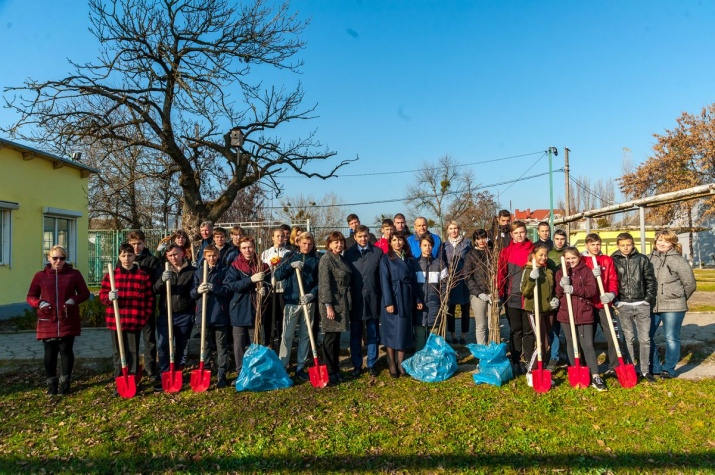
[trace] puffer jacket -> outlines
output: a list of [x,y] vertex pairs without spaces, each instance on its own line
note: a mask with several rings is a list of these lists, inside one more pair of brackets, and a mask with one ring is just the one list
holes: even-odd
[[655,305],[657,284],[654,273],[653,266],[648,258],[633,248],[630,254],[624,255],[618,250],[611,255],[616,270],[618,283],[618,300],[625,302],[638,302],[645,301],[652,306]]
[[[610,292],[615,294],[617,299],[618,293],[618,277],[612,259],[606,255],[600,254],[596,258],[597,264],[601,269],[601,277],[604,289],[604,292]],[[603,309],[604,307],[600,299],[600,288],[593,300],[594,308]],[[589,255],[584,255],[582,258],[589,269],[593,269],[593,258]]]
[[664,253],[654,250],[650,257],[657,282],[657,292],[655,305],[653,309],[653,313],[668,312],[684,312],[688,310],[687,301],[695,291],[696,285],[693,269],[681,254],[673,248]]
[[264,273],[263,287],[269,289],[270,274],[268,265],[259,260],[257,255],[249,262],[240,252],[238,256],[228,269],[224,282],[224,286],[233,292],[229,306],[229,315],[231,325],[235,327],[245,327],[254,328],[256,316],[257,284],[251,281],[251,276],[259,271]]
[[[573,311],[574,323],[578,325],[594,323],[593,298],[598,292],[598,285],[596,279],[593,275],[592,270],[588,268],[582,258],[576,266],[570,269],[567,263],[566,265],[573,289],[571,299]],[[558,270],[555,276],[556,285],[555,290],[556,295],[560,300],[560,304],[557,315],[557,321],[564,323],[569,323],[569,317],[567,299],[560,282],[563,275],[564,268]]]
[[277,281],[283,281],[283,286],[284,290],[283,295],[286,304],[299,305],[300,294],[295,269],[291,267],[291,263],[297,261],[302,261],[304,265],[303,269],[301,273],[303,288],[306,294],[312,294],[315,302],[318,290],[318,268],[319,260],[314,249],[308,254],[304,254],[296,251],[291,254],[284,257],[275,270],[274,275]]
[[539,267],[539,276],[537,280],[531,279],[530,274],[533,268],[530,262],[524,268],[521,283],[521,290],[523,297],[523,309],[531,313],[535,313],[534,296],[534,290],[538,281],[539,305],[540,314],[544,314],[554,312],[549,303],[554,296],[554,270],[548,266]]
[[[37,340],[70,336],[79,336],[81,332],[81,324],[79,308],[79,304],[89,299],[90,293],[80,272],[73,268],[71,264],[65,264],[60,270],[54,270],[49,264],[41,271],[36,273],[31,283],[27,296],[27,302],[34,308],[38,309]],[[43,301],[49,302],[50,306],[39,310],[39,305]],[[64,305],[69,298],[74,299],[75,305]]]
[[[207,293],[206,312],[206,325],[210,327],[223,327],[231,325],[228,312],[230,299],[232,295],[231,289],[224,285],[227,269],[221,263],[217,263],[214,267],[208,269],[207,281],[212,284],[212,290]],[[191,295],[196,301],[195,320],[195,324],[200,326],[202,322],[203,294],[198,293],[198,288],[203,282],[203,268],[195,270],[193,281],[193,286],[191,291]]]
[[[344,332],[349,330],[350,316],[352,304],[351,289],[352,269],[342,256],[336,255],[329,250],[319,261],[319,300],[320,326],[324,332]],[[326,304],[333,306],[334,319],[328,319]]]
[[477,297],[482,294],[490,295],[489,276],[493,267],[491,249],[481,250],[475,247],[465,256],[464,275],[469,294]]
[[529,255],[533,248],[533,243],[527,239],[523,242],[519,243],[513,242],[501,251],[499,257],[499,281],[500,297],[506,300],[506,307],[522,309],[521,281],[523,268],[527,263]]
[[415,310],[413,313],[413,325],[423,325],[429,327],[433,326],[437,318],[441,302],[441,295],[444,294],[446,282],[448,275],[448,269],[442,258],[436,258],[420,256],[416,261],[417,298],[418,302],[422,302],[424,305],[422,310]]
[[[193,279],[196,268],[190,265],[185,261],[178,273],[170,266],[172,271],[171,284],[171,299],[172,315],[177,314],[193,314],[195,310],[195,301],[191,294],[191,290],[193,287]],[[160,319],[162,322],[166,320],[167,312],[167,300],[166,283],[161,280],[164,269],[160,268],[155,276],[155,282],[153,286],[153,290],[158,296],[160,315]],[[174,319],[174,324],[183,324],[184,322],[181,323]]]

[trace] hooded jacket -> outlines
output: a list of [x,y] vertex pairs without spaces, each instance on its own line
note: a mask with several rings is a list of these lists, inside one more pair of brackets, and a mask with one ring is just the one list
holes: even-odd
[[477,297],[482,293],[490,296],[489,281],[489,276],[493,266],[492,259],[492,252],[489,248],[482,250],[475,247],[465,256],[464,275],[465,279],[470,295]]
[[567,269],[558,269],[555,277],[556,285],[555,291],[556,295],[560,300],[560,304],[557,315],[557,321],[564,323],[570,323],[569,317],[567,299],[560,282],[565,270],[568,272],[573,290],[571,297],[573,311],[574,323],[578,325],[594,323],[593,300],[594,296],[598,293],[598,287],[596,279],[593,275],[592,270],[587,267],[582,257],[579,262],[575,267],[571,268],[566,264]]
[[279,264],[276,268],[274,274],[277,281],[283,281],[283,286],[284,290],[283,295],[286,304],[295,305],[299,304],[300,294],[295,269],[291,266],[291,262],[302,261],[304,265],[301,275],[303,286],[305,293],[314,295],[313,301],[317,299],[318,285],[318,267],[319,259],[316,254],[314,247],[309,254],[304,254],[298,251],[286,256]]
[[500,252],[498,282],[500,291],[499,293],[501,298],[506,300],[506,307],[523,309],[521,289],[522,270],[527,263],[529,255],[533,249],[533,243],[527,239],[520,243],[512,242]]
[[[606,255],[600,254],[596,258],[597,264],[601,269],[601,277],[604,289],[604,292],[610,292],[615,294],[616,298],[618,297],[618,277],[612,259]],[[603,309],[604,307],[600,299],[600,288],[593,299],[594,307],[598,309]],[[591,256],[584,255],[581,259],[584,260],[586,265],[589,269],[593,269],[593,260]]]
[[540,314],[544,314],[553,312],[550,303],[551,299],[555,296],[554,291],[555,283],[553,269],[548,266],[539,267],[539,276],[537,280],[531,279],[530,274],[533,268],[531,263],[527,263],[523,271],[521,283],[521,291],[523,295],[523,309],[531,313],[535,313],[534,290],[538,283],[539,308]]
[[256,254],[250,263],[242,254],[240,254],[229,268],[223,283],[226,288],[233,293],[230,301],[229,308],[230,324],[235,327],[247,327],[251,328],[255,326],[256,311],[257,283],[252,282],[251,276],[258,272],[264,272],[264,287],[268,289],[270,278],[270,274],[268,265],[259,260]]
[[[212,284],[212,290],[206,294],[206,325],[209,327],[225,327],[230,325],[229,312],[228,314],[230,300],[233,293],[224,283],[228,269],[219,262],[214,267],[208,269],[207,282]],[[203,282],[203,267],[195,271],[193,279],[193,286],[191,292],[191,296],[196,300],[195,319],[195,325],[201,326],[202,320],[203,294],[198,293],[198,288]]]
[[687,301],[696,289],[696,283],[693,270],[684,257],[673,248],[664,253],[654,250],[650,257],[657,282],[657,290],[656,301],[653,312],[657,313],[664,312],[684,312],[688,310]]
[[441,302],[441,297],[444,293],[448,272],[448,270],[442,258],[437,258],[420,256],[416,261],[417,267],[416,271],[417,291],[418,302],[422,302],[424,305],[422,310],[415,310],[413,314],[413,325],[433,326],[437,318]]

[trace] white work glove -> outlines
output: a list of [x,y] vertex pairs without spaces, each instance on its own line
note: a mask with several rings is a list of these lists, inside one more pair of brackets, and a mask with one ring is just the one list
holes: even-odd
[[614,301],[616,295],[612,292],[607,292],[600,296],[600,300],[602,304],[607,305]]
[[257,272],[251,276],[251,280],[253,283],[257,283],[263,281],[264,279],[264,273],[262,272]]
[[258,294],[262,297],[264,297],[266,295],[266,291],[265,287],[261,286],[258,290]]
[[573,287],[574,286],[566,284],[568,285],[562,285],[564,293],[565,294],[573,294]]
[[312,294],[306,294],[300,298],[300,304],[303,305],[310,303],[313,299],[314,298]]
[[594,277],[598,278],[599,277],[601,276],[601,267],[599,266],[597,266],[592,269],[592,270]]
[[71,298],[69,299],[65,302],[66,307],[67,306],[75,305],[75,301]]
[[559,307],[559,303],[560,303],[558,298],[555,297],[551,299],[549,303],[550,307],[555,310],[556,309]]
[[571,284],[571,280],[570,279],[567,275],[563,275],[560,281],[560,285],[563,287]]
[[211,292],[213,289],[213,284],[209,283],[203,283],[199,285],[198,290],[197,288],[198,293],[203,294]]
[[478,295],[478,298],[485,303],[488,303],[490,299],[490,298],[487,294],[483,293],[482,293]]
[[167,270],[162,273],[162,281],[165,282],[169,281],[171,279],[172,275],[172,271],[168,270]]
[[529,275],[529,276],[531,280],[537,280],[539,276],[539,272],[538,268],[533,268]]
[[41,301],[39,305],[39,308],[42,309],[46,308],[51,307],[51,304],[45,301]]
[[157,247],[157,251],[159,252],[163,252],[166,248],[168,243],[166,242],[161,242]]
[[304,267],[304,263],[301,261],[295,261],[291,263],[291,267],[302,271]]
[[108,293],[108,298],[111,302],[112,301],[118,300],[118,292],[117,290],[113,290],[109,292]]

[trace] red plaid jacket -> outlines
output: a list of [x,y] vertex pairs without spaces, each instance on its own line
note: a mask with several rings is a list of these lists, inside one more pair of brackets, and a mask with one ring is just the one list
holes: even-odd
[[[154,308],[154,295],[152,289],[151,277],[135,265],[131,270],[127,270],[120,266],[114,269],[115,282],[118,293],[118,300],[122,330],[129,331],[141,329],[147,322]],[[108,298],[111,287],[108,273],[103,279],[100,292],[100,301],[107,306],[106,315],[107,328],[116,330],[115,318],[113,304]]]

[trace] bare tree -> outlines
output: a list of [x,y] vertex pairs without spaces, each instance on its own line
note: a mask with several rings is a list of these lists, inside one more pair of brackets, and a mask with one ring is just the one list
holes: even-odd
[[[96,61],[84,63],[70,62],[75,72],[62,79],[45,81],[27,80],[23,86],[6,88],[5,93],[19,94],[6,99],[7,105],[21,115],[17,123],[1,130],[23,139],[53,145],[56,153],[65,154],[80,144],[98,145],[109,153],[134,148],[158,152],[162,158],[154,164],[175,175],[181,191],[183,226],[195,234],[202,219],[216,221],[229,209],[239,191],[263,180],[278,189],[277,176],[286,169],[309,177],[328,178],[349,161],[342,161],[325,173],[307,172],[306,165],[332,158],[336,153],[323,147],[313,134],[287,141],[276,130],[287,123],[313,118],[315,106],[301,109],[304,93],[299,83],[295,89],[265,87],[256,79],[259,66],[297,73],[303,63],[295,56],[305,45],[299,36],[308,24],[289,11],[288,3],[277,4],[263,0],[253,0],[239,7],[222,0],[89,0],[91,31],[101,45]],[[219,187],[220,192],[209,200],[205,191]],[[221,172],[230,178],[222,183]]]
[[[346,226],[344,211],[341,206],[344,202],[333,191],[325,194],[322,198],[316,199],[311,195],[306,196],[301,194],[283,199],[281,203],[281,208],[278,213],[280,218],[289,222],[300,221],[308,219],[312,228],[317,230],[321,233],[327,234],[330,230],[340,228]],[[322,240],[322,236],[316,236],[316,239]]]

